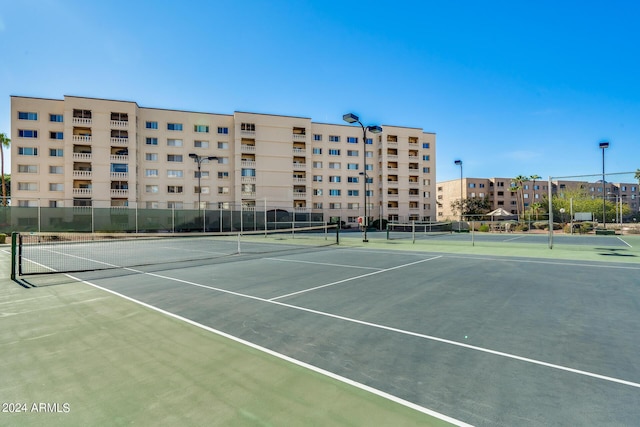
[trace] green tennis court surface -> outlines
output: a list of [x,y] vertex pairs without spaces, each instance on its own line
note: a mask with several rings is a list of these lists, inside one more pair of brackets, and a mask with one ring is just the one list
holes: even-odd
[[[27,278],[33,289],[23,289],[6,282],[3,286],[5,301],[20,312],[2,318],[18,325],[4,330],[3,343],[11,343],[10,378],[2,393],[20,394],[15,398],[70,403],[70,413],[49,415],[46,421],[98,424],[112,417],[118,423],[158,424],[144,415],[154,408],[173,424],[294,425],[427,425],[440,422],[426,414],[432,412],[474,425],[634,425],[639,418],[640,369],[636,363],[640,342],[636,319],[640,298],[639,240],[625,237],[626,245],[559,245],[552,250],[535,243],[468,245],[468,241],[423,245],[378,239],[374,232],[365,247],[356,233],[341,237],[341,246],[248,255],[197,265],[144,266],[73,274],[83,284],[61,275]],[[29,414],[23,418],[14,413],[11,420],[42,421]],[[38,388],[26,379],[43,378]]]

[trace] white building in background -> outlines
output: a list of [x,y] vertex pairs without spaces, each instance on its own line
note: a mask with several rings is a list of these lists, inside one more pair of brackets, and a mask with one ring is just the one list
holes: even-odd
[[[368,134],[364,145],[361,126],[315,123],[310,118],[241,112],[217,114],[140,107],[136,102],[67,96],[62,99],[47,99],[11,96],[12,205],[51,207],[87,206],[115,208],[198,209],[198,198],[202,209],[227,209],[262,210],[262,206],[300,212],[317,212],[354,226],[364,211],[365,193],[370,217],[400,221],[436,219],[435,134],[420,129],[381,124],[384,130],[379,134]],[[215,156],[218,160],[202,162],[200,177],[196,163],[189,155]]]

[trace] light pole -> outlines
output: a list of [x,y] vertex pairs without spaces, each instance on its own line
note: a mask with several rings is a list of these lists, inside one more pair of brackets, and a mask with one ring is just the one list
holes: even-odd
[[[198,189],[198,213],[199,217],[202,217],[201,212],[201,165],[204,160],[210,161],[219,159],[215,156],[201,156],[194,153],[189,153],[189,157],[194,159],[197,163]],[[205,231],[205,227],[204,218],[203,219],[203,231]]]
[[462,160],[454,160],[454,164],[460,166],[460,216],[459,227],[459,232],[461,231],[460,227],[461,227],[462,218],[463,214],[463,164]]
[[602,216],[603,220],[603,228],[606,229],[606,219],[605,215],[606,209],[605,196],[606,198],[605,189],[605,149],[609,147],[609,141],[603,141],[599,143],[599,147],[602,149],[602,188],[603,212]]
[[[363,172],[366,172],[366,136],[367,130],[372,133],[377,134],[382,132],[382,128],[376,125],[372,126],[364,126],[360,121],[358,116],[352,113],[348,113],[343,116],[343,120],[348,123],[352,124],[357,122],[361,127],[363,131]],[[364,219],[363,217],[364,235],[363,242],[368,242],[367,235],[368,218],[367,209],[367,180],[365,174],[364,187],[363,185],[364,193]]]

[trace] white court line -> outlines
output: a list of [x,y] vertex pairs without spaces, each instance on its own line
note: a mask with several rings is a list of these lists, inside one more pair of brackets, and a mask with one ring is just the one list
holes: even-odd
[[318,286],[295,292],[279,296],[269,299],[269,301],[276,301],[276,300],[291,296],[309,292],[320,289],[332,286],[354,280],[378,274],[409,266],[424,262],[429,261],[436,259],[441,258],[441,256],[437,256],[431,258],[425,259],[402,265],[380,270],[374,272],[361,275]]
[[347,265],[330,263],[318,262],[300,260],[296,260],[281,258],[264,258],[262,259],[269,260],[286,262],[301,263],[329,266],[336,267],[353,268],[357,269],[376,270],[382,270],[382,268],[370,267],[361,266]]
[[[612,269],[619,269],[640,270],[640,266],[632,266],[634,265],[626,266],[599,264],[593,264],[551,261],[527,259],[514,259],[510,257],[502,257],[498,258],[477,256],[449,255],[443,255],[447,258],[470,259],[488,261],[492,261],[514,263],[527,263],[540,264],[564,266],[570,266]],[[595,261],[599,263],[603,263],[603,261]]]
[[[525,357],[459,342],[430,335],[422,334],[342,316],[298,306],[226,290],[171,277],[152,273],[148,273],[132,269],[127,269],[139,273],[182,283],[189,285],[213,290],[250,299],[277,305],[344,321],[402,334],[425,339],[502,357],[545,367],[611,382],[629,386],[636,388],[640,388],[640,383],[633,382],[617,378],[568,367]],[[66,275],[76,280],[81,281],[90,285],[103,289],[102,287],[82,280],[70,275]],[[370,273],[359,277],[364,277],[381,272]],[[424,262],[424,259],[417,262]],[[399,268],[407,265],[395,267]]]
[[244,345],[304,368],[365,391],[412,409],[460,427],[471,427],[471,425],[459,420],[429,409],[374,388],[334,373],[277,352],[210,327],[173,313],[167,311],[95,284],[69,275],[66,275],[73,279],[102,290],[165,315]]
[[632,245],[631,245],[622,239],[621,237],[617,236],[617,240],[618,239],[622,242],[629,247],[632,247]]
[[526,235],[519,235],[521,236],[517,236],[509,239],[504,239],[501,241],[506,242],[507,242],[519,239],[523,239],[522,238],[526,237]]

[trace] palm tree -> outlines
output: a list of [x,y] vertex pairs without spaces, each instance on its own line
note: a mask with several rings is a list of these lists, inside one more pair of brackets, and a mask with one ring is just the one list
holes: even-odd
[[8,148],[10,144],[11,140],[10,140],[5,133],[0,133],[0,160],[1,168],[0,166],[1,173],[1,177],[2,197],[2,205],[5,206],[7,205],[6,189],[5,184],[4,161],[4,148]]
[[516,191],[516,203],[518,215],[518,218],[520,218],[520,214],[524,209],[524,183],[530,179],[527,176],[519,175],[512,179],[512,191]]
[[639,182],[640,184],[640,169],[637,169],[636,173],[635,174],[635,180],[636,178]]
[[535,199],[536,191],[535,186],[536,180],[538,180],[542,178],[542,177],[536,174],[533,175],[528,178],[532,181],[533,196],[533,200],[534,199],[532,203],[536,202],[536,197]]

